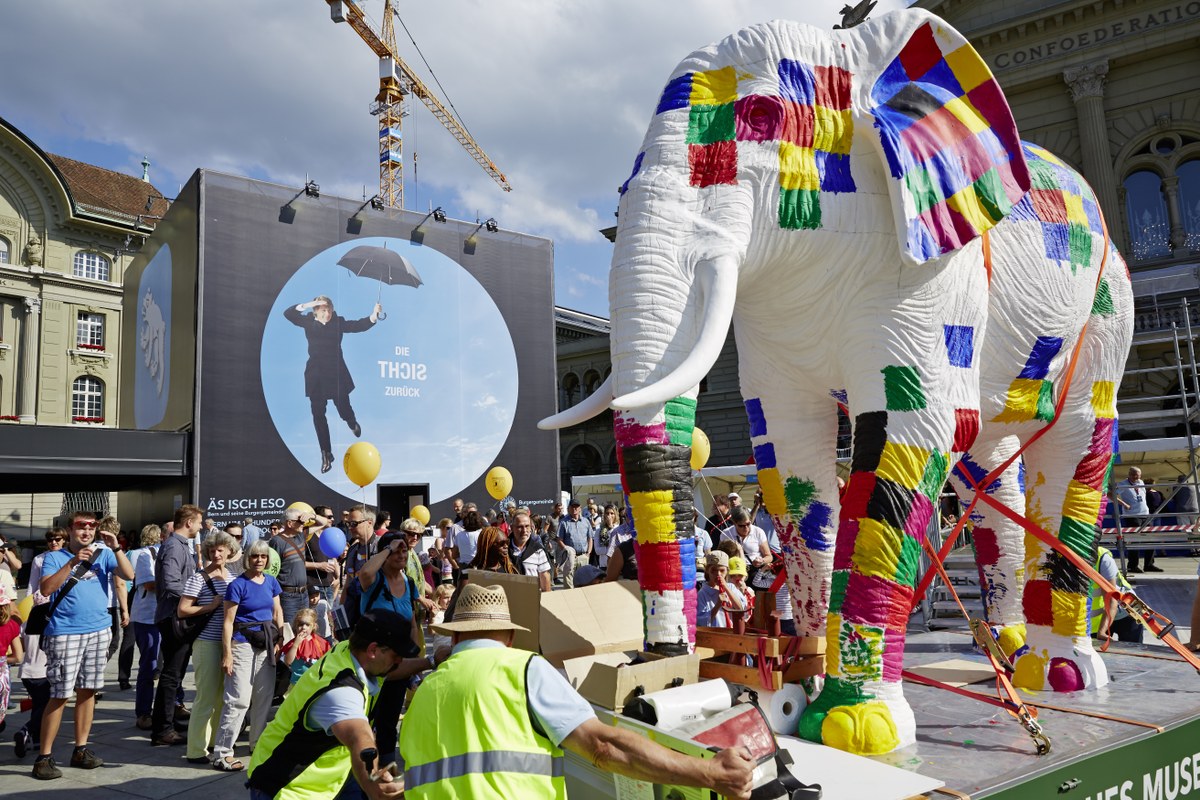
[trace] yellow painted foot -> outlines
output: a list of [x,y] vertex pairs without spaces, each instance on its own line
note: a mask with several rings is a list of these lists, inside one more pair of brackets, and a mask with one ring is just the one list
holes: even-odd
[[883,702],[871,701],[859,705],[837,706],[829,710],[821,724],[821,739],[827,745],[848,752],[860,755],[878,755],[894,751],[900,744],[896,726],[889,709]]

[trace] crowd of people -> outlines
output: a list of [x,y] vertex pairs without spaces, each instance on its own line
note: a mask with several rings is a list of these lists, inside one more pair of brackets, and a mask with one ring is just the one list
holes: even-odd
[[[471,617],[477,591],[497,592],[481,573],[500,572],[533,576],[543,591],[587,585],[597,581],[636,578],[636,550],[627,510],[587,499],[540,517],[515,504],[483,512],[473,503],[455,500],[455,515],[428,527],[410,517],[393,528],[389,514],[358,504],[335,519],[332,508],[295,503],[264,529],[248,519],[219,526],[195,505],[181,505],[170,521],[124,532],[114,517],[77,511],[45,536],[46,548],[29,565],[29,620],[18,617],[15,586],[0,583],[0,643],[30,697],[29,716],[13,735],[17,757],[33,756],[32,777],[49,781],[64,775],[53,754],[68,700],[74,698],[74,747],[68,763],[72,768],[95,769],[104,763],[89,741],[95,704],[102,694],[106,664],[118,652],[118,688],[134,692],[133,728],[144,731],[152,747],[181,746],[187,762],[226,771],[249,770],[253,794],[255,764],[264,763],[259,782],[264,793],[285,775],[260,743],[276,748],[284,741],[270,731],[282,717],[313,666],[348,657],[365,678],[355,697],[319,711],[326,728],[322,745],[370,742],[374,765],[345,761],[341,797],[384,796],[401,783],[382,779],[378,768],[406,760],[398,750],[400,719],[423,675],[456,653],[460,639],[490,638],[492,648],[512,643],[485,626],[454,627]],[[747,524],[736,497],[721,497],[713,520],[697,517],[698,559],[714,598],[700,607],[710,624],[724,624],[731,614],[748,610],[754,594],[745,584],[746,566],[765,567],[773,558],[762,529]],[[564,695],[561,676],[547,665],[542,681],[552,750],[577,744],[569,736],[585,719],[596,720],[573,690]],[[344,737],[332,729],[363,696],[367,682],[383,676],[375,691],[367,691],[370,722]],[[341,528],[347,543],[341,555],[329,556],[320,544],[327,528]],[[690,765],[692,782],[715,780],[706,770]],[[7,706],[8,668],[0,676],[0,706]],[[0,549],[11,574],[23,566],[8,550]],[[593,732],[579,741],[598,748],[609,740]],[[190,668],[195,685],[189,708],[183,683]],[[366,662],[387,663],[380,653],[397,657],[378,675]],[[560,720],[566,696],[574,698],[571,714]],[[671,758],[657,752],[655,765],[672,764]]]

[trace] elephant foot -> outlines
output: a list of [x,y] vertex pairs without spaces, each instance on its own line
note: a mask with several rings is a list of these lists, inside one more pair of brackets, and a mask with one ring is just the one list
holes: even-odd
[[1013,677],[1013,683],[1017,688],[1040,691],[1048,688],[1058,692],[1065,692],[1101,688],[1108,683],[1107,668],[1093,647],[1090,638],[1083,636],[1074,637],[1055,634],[1047,627],[1030,625],[1028,629],[1028,651],[1015,661],[1016,670]]
[[801,717],[798,734],[803,738],[858,755],[881,755],[915,743],[915,720],[899,683],[872,683],[869,688],[837,678],[826,678],[825,684],[815,701],[807,706]]
[[[1030,650],[1026,642],[1026,629],[1024,623],[1007,625],[989,625],[987,629],[997,648],[1004,656],[1010,664],[1014,664]],[[1003,666],[1004,659],[998,659]],[[977,650],[981,643],[977,641]]]

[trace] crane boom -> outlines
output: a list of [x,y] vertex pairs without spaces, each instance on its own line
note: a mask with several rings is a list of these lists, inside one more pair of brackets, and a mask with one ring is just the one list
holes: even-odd
[[506,178],[457,118],[407,65],[397,53],[393,33],[391,0],[385,0],[383,32],[377,33],[355,0],[326,0],[330,7],[331,18],[336,22],[347,22],[350,26],[381,60],[380,88],[373,111],[379,117],[380,197],[390,207],[403,207],[402,163],[400,155],[401,98],[407,93],[418,98],[471,156],[506,192],[512,189]]

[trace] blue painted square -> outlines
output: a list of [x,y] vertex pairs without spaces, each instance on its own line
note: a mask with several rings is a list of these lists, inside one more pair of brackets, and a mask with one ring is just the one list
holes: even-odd
[[630,182],[639,172],[641,168],[645,154],[644,150],[637,155],[631,174],[621,186],[619,189],[619,194],[624,194],[628,190],[628,186]]
[[966,94],[953,71],[943,58],[921,77],[919,82],[924,89],[940,99],[948,100],[960,97]]
[[971,367],[973,360],[973,326],[944,325],[944,336],[949,362],[953,366],[967,368]]
[[762,407],[761,400],[757,398],[748,399],[744,403],[748,417],[749,423],[749,433],[751,437],[763,436],[767,434],[767,427]]
[[685,590],[694,588],[696,581],[696,543],[694,538],[689,537],[679,539],[681,564],[681,571],[682,585]]
[[815,501],[809,507],[808,511],[801,521],[799,527],[800,536],[811,551],[827,551],[833,547],[832,539],[827,532],[832,530],[832,508],[821,501]]
[[667,111],[686,108],[690,107],[690,98],[692,87],[693,73],[687,73],[669,81],[662,94],[656,111],[656,115]]
[[812,105],[815,101],[815,76],[811,66],[791,59],[781,59],[778,68],[780,95],[785,98],[796,102],[802,105]]
[[872,88],[872,98],[875,103],[882,105],[892,98],[897,92],[908,84],[910,80],[900,60],[896,57],[881,74]]
[[1061,349],[1064,340],[1058,337],[1047,337],[1039,336],[1028,359],[1024,368],[1017,378],[1043,380],[1047,377],[1050,364],[1053,359]]
[[837,193],[846,192],[854,192],[856,187],[851,174],[849,154],[836,154],[823,151],[816,151],[815,158],[821,180],[820,185],[821,191]]
[[1047,259],[1062,261],[1070,261],[1069,236],[1069,229],[1067,225],[1056,223],[1043,223],[1043,235]]
[[1020,494],[1024,495],[1026,490],[1026,467],[1023,459],[1018,461],[1017,484]]
[[767,443],[760,445],[753,446],[753,453],[756,466],[758,470],[773,468],[777,466],[775,450],[772,443]]
[[1090,227],[1093,231],[1100,232],[1103,228],[1099,211],[1097,204],[1093,198],[1086,195],[1083,199],[1083,208]]
[[1010,213],[1010,218],[1016,221],[1040,221],[1035,212],[1030,195],[1027,193],[1018,203],[1014,204]]

